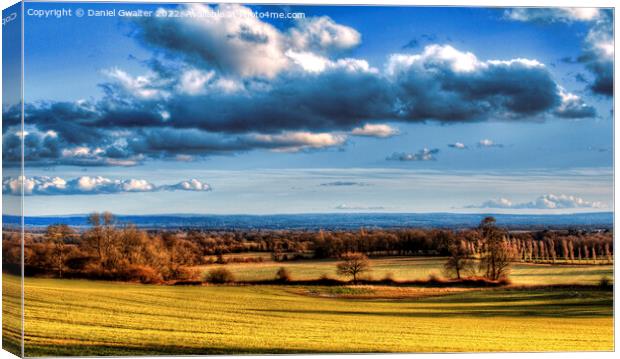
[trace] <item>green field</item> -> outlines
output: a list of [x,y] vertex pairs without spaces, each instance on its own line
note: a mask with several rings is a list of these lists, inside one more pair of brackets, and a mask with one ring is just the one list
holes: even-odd
[[[575,284],[597,284],[603,276],[613,279],[613,265],[560,265],[516,263],[511,266],[510,278],[513,283],[519,285]],[[336,273],[336,266],[338,260],[312,260],[288,262],[274,262],[270,260],[260,263],[230,263],[222,266],[233,272],[237,280],[247,281],[256,280],[273,279],[278,268],[285,267],[289,270],[294,279],[316,279],[325,274],[333,278],[348,279],[340,276]],[[442,269],[446,259],[438,257],[387,257],[385,258],[371,259],[371,272],[367,274],[376,279],[380,279],[389,274],[396,280],[412,280],[427,279],[430,275],[443,276]],[[217,264],[199,267],[202,272],[219,266]]]
[[[432,289],[416,288],[257,286],[222,286],[176,287],[90,281],[26,278],[26,321],[26,356],[82,355],[167,354],[361,352],[532,351],[613,350],[613,295],[612,291],[592,290],[513,288],[432,292],[433,296],[416,295]],[[546,282],[578,280],[584,282],[597,281],[603,273],[611,276],[611,266],[585,266],[577,268],[566,266],[515,266],[513,279],[526,283],[540,280]],[[18,298],[8,296],[3,304],[5,345],[15,345],[16,337],[9,327],[18,324]],[[320,275],[334,264],[329,262],[290,262],[293,276],[301,276],[301,269],[309,269],[308,276]],[[257,275],[272,275],[280,264],[258,264],[228,265],[241,276],[252,271]],[[405,266],[397,260],[373,263],[377,272],[382,264],[397,277],[406,275]],[[19,292],[19,278],[3,274],[3,290],[10,295]],[[429,264],[415,272],[422,276],[439,267],[431,265],[437,259],[401,259]],[[366,296],[370,299],[347,299],[350,294]],[[383,295],[397,291],[398,295]]]

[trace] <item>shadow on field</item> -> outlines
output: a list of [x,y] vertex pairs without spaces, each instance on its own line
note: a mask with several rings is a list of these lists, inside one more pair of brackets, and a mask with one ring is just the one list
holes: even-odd
[[556,292],[551,291],[529,292],[520,292],[513,290],[503,290],[499,291],[487,291],[464,294],[456,294],[425,298],[407,303],[413,305],[401,306],[398,311],[377,311],[349,310],[344,302],[341,310],[271,309],[252,309],[257,312],[290,313],[301,315],[360,315],[394,317],[465,317],[535,317],[580,318],[607,317],[613,316],[613,293],[609,291],[572,292],[568,291]]
[[226,355],[249,354],[312,354],[325,353],[325,351],[300,350],[281,348],[257,348],[197,347],[167,346],[160,346],[150,345],[147,347],[120,345],[83,344],[61,345],[51,344],[46,346],[31,345],[27,345],[25,355],[28,357],[48,357],[71,356],[142,356],[149,355],[153,356],[170,355]]
[[381,280],[362,279],[355,281],[347,281],[331,278],[326,278],[302,280],[288,280],[284,281],[275,279],[247,281],[238,281],[233,283],[236,285],[281,285],[304,286],[329,286],[364,285],[378,285],[404,287],[452,288],[456,287],[465,288],[475,288],[500,287],[508,285],[509,281],[503,279],[499,280],[491,280],[481,277],[470,277],[459,279],[445,279],[432,277],[428,279],[409,280],[379,279]]

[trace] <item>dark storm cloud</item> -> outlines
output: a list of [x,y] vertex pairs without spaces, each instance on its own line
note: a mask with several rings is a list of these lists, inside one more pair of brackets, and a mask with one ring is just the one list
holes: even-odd
[[216,93],[194,96],[187,95],[177,96],[169,102],[167,107],[174,121],[174,126],[185,127],[197,127],[205,130],[238,133],[253,131],[272,133],[284,130],[299,130],[324,131],[349,129],[367,120],[385,117],[393,117],[390,107],[390,87],[375,74],[360,72],[349,72],[338,70],[330,70],[320,74],[301,74],[297,76],[284,76],[273,81],[267,90],[251,93],[243,92],[230,94]]
[[51,130],[59,134],[62,140],[70,144],[81,144],[89,142],[96,142],[101,136],[101,129],[94,126],[101,116],[101,112],[87,104],[82,102],[47,102],[43,103],[36,103],[26,104],[24,108],[24,121],[26,125],[34,125],[43,132]]

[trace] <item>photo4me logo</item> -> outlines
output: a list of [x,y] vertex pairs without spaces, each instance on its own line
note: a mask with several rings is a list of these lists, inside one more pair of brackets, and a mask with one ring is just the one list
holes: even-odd
[[17,18],[17,14],[15,11],[7,16],[2,18],[2,26],[4,26],[15,20]]

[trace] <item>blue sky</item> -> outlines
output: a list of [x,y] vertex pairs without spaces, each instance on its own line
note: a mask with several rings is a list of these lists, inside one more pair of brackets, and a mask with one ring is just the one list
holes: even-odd
[[[219,10],[235,16],[228,18],[25,17],[26,159],[26,210],[31,215],[69,214],[108,210],[121,214],[182,213],[437,212],[563,213],[611,210],[613,186],[613,122],[610,72],[613,65],[612,14],[607,10],[301,6],[293,7],[224,5]],[[29,3],[25,11],[64,8],[158,10],[159,5],[67,4]],[[15,163],[14,151],[6,150],[19,141],[11,107],[4,106],[4,164]],[[304,20],[259,19],[246,16],[253,11],[304,12]],[[166,9],[199,12],[218,9],[217,5],[170,6]],[[15,182],[4,176],[3,193],[15,192]]]

